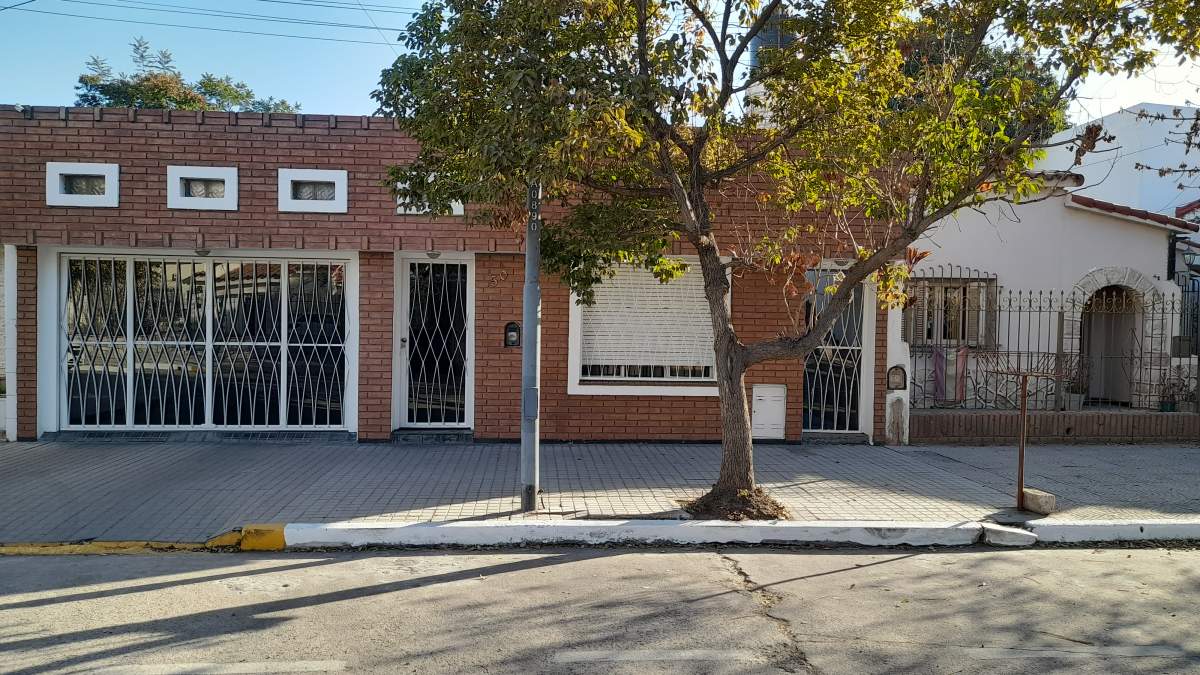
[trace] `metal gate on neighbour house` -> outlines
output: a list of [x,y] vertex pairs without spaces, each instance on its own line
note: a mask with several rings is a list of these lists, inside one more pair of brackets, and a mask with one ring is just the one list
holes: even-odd
[[347,367],[347,328],[346,261],[325,259],[151,257],[130,255],[67,255],[62,258],[61,322],[63,346],[62,395],[63,426],[69,429],[183,429],[206,428],[245,429],[344,429]]
[[1027,370],[1054,374],[1053,378],[1036,378],[1030,382],[1029,406],[1031,410],[1087,410],[1124,409],[1154,411],[1196,411],[1198,330],[1197,293],[1188,289],[1175,293],[1145,293],[1121,286],[1104,287],[1085,297],[1076,291],[1002,290],[994,276],[961,269],[952,274],[918,276],[910,282],[909,303],[904,312],[904,335],[911,352],[911,405],[918,409],[1014,410],[1020,405],[1016,379],[996,371]]

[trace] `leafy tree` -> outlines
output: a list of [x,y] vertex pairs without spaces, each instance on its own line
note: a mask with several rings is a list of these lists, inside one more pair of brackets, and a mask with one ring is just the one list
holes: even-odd
[[106,60],[92,55],[86,63],[87,72],[80,76],[76,88],[78,93],[76,106],[94,106],[166,109],[296,113],[300,111],[300,105],[272,97],[257,99],[249,86],[228,76],[219,77],[206,72],[195,82],[187,82],[174,64],[172,53],[167,50],[153,51],[147,41],[138,36],[131,45],[131,60],[136,70],[131,74],[115,74]]
[[[715,341],[723,446],[721,471],[712,491],[690,506],[694,513],[732,517],[777,515],[780,507],[755,485],[749,408],[744,378],[747,368],[772,360],[801,360],[822,342],[860,283],[875,283],[881,303],[903,303],[903,281],[921,253],[909,249],[931,226],[957,211],[991,200],[1022,200],[1038,192],[1040,179],[1030,171],[1081,80],[1092,73],[1139,73],[1150,67],[1157,48],[1194,58],[1200,51],[1200,3],[1184,0],[430,0],[403,36],[409,50],[384,71],[375,98],[422,145],[416,160],[388,176],[403,202],[446,213],[452,201],[472,201],[479,224],[519,224],[527,183],[539,182],[563,211],[541,230],[547,270],[559,274],[584,303],[619,263],[643,266],[668,282],[689,267],[670,253],[678,242],[698,255]],[[792,330],[766,340],[743,341],[729,316],[730,272],[769,275],[794,311]],[[753,192],[763,214],[752,218],[713,213],[714,196]],[[847,260],[837,280],[820,289],[804,273],[829,256]],[[755,66],[748,64],[755,41],[777,29],[790,37],[758,52]],[[1095,133],[1078,140],[1077,156],[1089,151]]]

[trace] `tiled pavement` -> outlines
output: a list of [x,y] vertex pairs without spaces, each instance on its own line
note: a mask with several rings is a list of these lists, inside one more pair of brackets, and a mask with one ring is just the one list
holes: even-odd
[[[247,522],[426,521],[520,517],[517,493],[518,449],[514,444],[417,445],[361,444],[318,438],[286,441],[147,442],[79,440],[0,444],[0,542],[139,539],[194,542]],[[927,447],[896,450],[882,447],[813,444],[757,446],[756,463],[759,480],[801,519],[978,520],[1005,511],[1011,506],[1016,453],[1010,448]],[[716,476],[720,446],[663,444],[548,444],[543,446],[543,518],[678,517],[680,501],[702,494]],[[1029,452],[1029,484],[1054,491],[1068,508],[1065,518],[1157,518],[1200,515],[1200,449],[1171,446],[1033,446]]]

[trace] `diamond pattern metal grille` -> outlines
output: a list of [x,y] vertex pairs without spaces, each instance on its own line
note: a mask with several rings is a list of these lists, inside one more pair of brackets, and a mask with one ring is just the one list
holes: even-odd
[[440,426],[460,426],[466,424],[467,336],[467,265],[462,263],[410,262],[408,272],[408,316],[407,423],[411,425]]
[[289,378],[287,408],[289,425],[306,426],[337,426],[343,424],[343,405],[345,390],[344,372],[345,312],[345,270],[342,264],[319,261],[289,264],[288,277],[288,349]]
[[[859,431],[859,397],[862,367],[862,337],[863,295],[860,286],[825,338],[822,345],[809,355],[805,364],[803,429],[816,431]],[[826,270],[808,272],[809,280],[815,284],[817,291],[810,302],[809,317],[817,317],[828,303],[829,296],[819,291],[833,282],[834,272]]]
[[344,262],[116,257],[68,257],[62,326],[67,347],[64,362],[68,425],[75,427],[119,426],[150,427],[344,427],[346,306]]
[[139,426],[201,426],[205,420],[205,343],[206,268],[202,262],[173,260],[134,260],[133,267],[134,346],[132,363],[133,383],[133,424]]
[[126,261],[115,259],[68,260],[63,321],[66,347],[64,366],[68,422],[74,425],[123,425],[127,423],[127,327],[128,308],[127,295],[128,269]]
[[282,369],[281,359],[282,289],[282,262],[239,260],[219,260],[214,262],[213,330],[214,334],[213,367],[213,424],[220,426],[272,426],[280,424]]

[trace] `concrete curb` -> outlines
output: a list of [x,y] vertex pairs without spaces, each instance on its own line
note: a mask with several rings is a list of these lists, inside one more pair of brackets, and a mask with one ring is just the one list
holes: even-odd
[[1190,519],[1147,521],[1124,520],[1058,521],[1045,519],[1028,521],[1026,525],[1041,541],[1069,543],[1078,542],[1104,542],[1158,540],[1189,540],[1200,539],[1200,520]]
[[34,555],[89,555],[134,554],[157,552],[190,552],[208,550],[206,543],[180,542],[170,542],[143,540],[97,541],[56,542],[0,543],[0,556],[11,555],[29,556]]
[[982,525],[974,522],[814,521],[777,521],[743,522],[659,520],[585,520],[527,521],[464,521],[441,523],[294,523],[283,527],[286,548],[382,546],[501,545],[569,543],[590,544],[642,543],[701,544],[837,543],[871,546],[915,545],[960,546],[974,544],[981,538]]
[[1163,540],[1200,540],[1200,518],[1153,521],[1111,520],[1079,521],[1033,520],[1022,529],[983,522],[871,521],[755,521],[749,522],[662,520],[529,520],[498,521],[281,523],[251,524],[218,535],[202,543],[146,541],[105,541],[0,543],[0,555],[128,554],[158,552],[220,550],[265,551],[312,548],[351,548],[367,546],[499,546],[529,544],[792,544],[845,544],[865,546],[965,546],[982,543],[998,546],[1033,546],[1040,542],[1061,543]]

